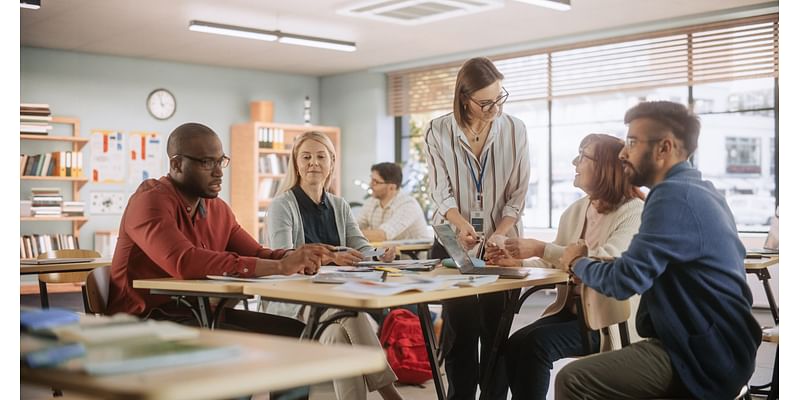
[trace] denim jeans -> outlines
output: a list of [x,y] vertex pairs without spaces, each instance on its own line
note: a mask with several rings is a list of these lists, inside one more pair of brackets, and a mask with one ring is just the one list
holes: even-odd
[[[580,329],[576,316],[565,307],[558,313],[538,320],[516,331],[508,340],[505,347],[504,355],[508,379],[513,399],[537,400],[546,398],[553,363],[559,359],[585,355]],[[591,332],[593,352],[599,351],[599,333]]]

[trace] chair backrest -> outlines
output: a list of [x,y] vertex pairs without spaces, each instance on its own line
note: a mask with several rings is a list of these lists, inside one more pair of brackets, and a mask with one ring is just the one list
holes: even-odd
[[[616,324],[619,330],[621,346],[627,346],[630,342],[630,336],[628,330],[627,322],[631,314],[630,300],[617,300],[599,293],[585,285],[581,285],[581,305],[579,314],[582,318],[583,325],[589,330],[600,331],[601,336],[601,352],[613,350],[612,338],[609,328]],[[587,331],[584,340],[584,345],[589,346],[588,333]],[[587,347],[588,352],[591,347]]]
[[88,312],[102,315],[106,314],[107,304],[109,295],[110,275],[111,266],[105,266],[96,268],[89,273],[86,279],[86,290],[87,302],[86,306]]

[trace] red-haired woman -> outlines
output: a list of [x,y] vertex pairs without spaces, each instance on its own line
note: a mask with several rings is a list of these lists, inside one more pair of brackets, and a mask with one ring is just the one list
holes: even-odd
[[[591,257],[616,257],[626,250],[633,236],[638,232],[643,208],[643,193],[625,178],[618,154],[625,144],[622,140],[606,134],[590,134],[581,141],[578,156],[572,161],[576,172],[573,184],[588,194],[572,204],[561,216],[556,239],[551,244],[535,239],[507,239],[504,244],[505,250],[491,246],[487,251],[488,262],[493,264],[534,266],[555,268],[566,245],[582,240],[586,242]],[[580,285],[576,286],[575,293],[569,293],[568,285],[559,285],[556,301],[548,306],[539,320],[518,330],[509,339],[504,350],[508,380],[514,399],[545,399],[553,362],[561,358],[585,355],[574,305],[579,301]],[[594,332],[594,352],[599,347],[607,351],[612,345],[606,337],[598,344],[598,334]],[[605,303],[588,312],[602,312],[611,304]],[[602,301],[615,302],[610,297]],[[534,260],[524,260],[532,257],[540,257]],[[631,303],[639,303],[636,297]],[[632,333],[633,338],[639,337]]]

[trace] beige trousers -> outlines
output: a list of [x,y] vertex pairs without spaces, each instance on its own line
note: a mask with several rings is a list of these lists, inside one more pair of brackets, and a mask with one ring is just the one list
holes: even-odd
[[[310,400],[317,400],[334,397],[338,400],[366,400],[368,391],[374,391],[394,382],[398,379],[387,362],[383,370],[375,373],[318,384],[311,387]],[[361,312],[355,317],[343,318],[327,327],[320,337],[320,342],[327,344],[346,344],[367,346],[375,348],[381,348],[376,332],[377,326],[366,313]],[[323,314],[321,321],[325,320],[331,315],[342,310],[330,309]]]

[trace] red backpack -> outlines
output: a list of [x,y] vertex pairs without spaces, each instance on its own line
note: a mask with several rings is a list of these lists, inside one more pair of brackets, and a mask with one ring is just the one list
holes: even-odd
[[416,315],[405,309],[395,309],[389,313],[383,322],[379,339],[386,353],[388,362],[398,378],[398,382],[409,384],[421,384],[433,378],[432,373],[419,319]]

